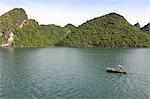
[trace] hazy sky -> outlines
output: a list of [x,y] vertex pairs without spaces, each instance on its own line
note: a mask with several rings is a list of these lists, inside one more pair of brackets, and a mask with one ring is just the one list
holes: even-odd
[[69,23],[73,24],[77,26],[81,24],[87,20],[92,19],[95,17],[99,17],[100,16],[111,12],[115,12],[122,15],[127,19],[129,23],[133,24],[137,22],[139,22],[142,26],[145,25],[150,22],[150,0],[0,0],[0,15],[12,9],[17,7],[19,8],[23,8],[26,12],[27,13],[29,18],[35,19],[41,24],[54,24],[63,26]]

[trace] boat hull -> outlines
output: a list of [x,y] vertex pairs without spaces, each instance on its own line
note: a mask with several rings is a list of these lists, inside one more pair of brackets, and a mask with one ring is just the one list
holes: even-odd
[[127,69],[123,68],[123,69],[116,67],[118,68],[114,68],[108,67],[106,69],[107,72],[114,73],[121,73],[126,74],[127,73]]

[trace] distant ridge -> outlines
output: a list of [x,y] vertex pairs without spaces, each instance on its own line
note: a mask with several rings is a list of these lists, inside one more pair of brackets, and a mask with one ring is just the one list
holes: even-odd
[[[150,47],[150,24],[148,24],[144,27],[140,28],[139,24],[134,25],[134,26],[129,23],[123,16],[116,13],[111,13],[89,20],[86,22],[77,27],[71,24],[67,24],[65,27],[61,27],[54,24],[48,25],[39,25],[37,21],[33,19],[28,19],[28,17],[25,11],[21,8],[16,8],[12,10],[8,12],[7,12],[1,16],[0,17],[0,34],[5,34],[8,28],[9,29],[14,32],[15,36],[14,43],[14,47],[42,47],[53,46],[74,47]],[[0,36],[0,43],[5,42],[4,36]]]
[[141,30],[145,32],[150,34],[150,23],[148,23],[148,24],[141,28]]

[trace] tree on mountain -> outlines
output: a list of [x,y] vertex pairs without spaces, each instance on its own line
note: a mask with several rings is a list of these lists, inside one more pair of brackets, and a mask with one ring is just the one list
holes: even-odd
[[136,26],[134,27],[141,28],[140,24],[138,23],[137,23],[133,25]]

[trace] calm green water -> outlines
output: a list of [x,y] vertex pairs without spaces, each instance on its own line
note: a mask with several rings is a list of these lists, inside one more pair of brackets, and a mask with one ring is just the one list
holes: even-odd
[[[18,49],[0,49],[0,99],[150,99],[150,49],[118,49],[96,48],[44,48],[22,48]],[[124,75],[118,74],[108,73],[104,70],[108,66],[115,66],[119,64],[125,65],[129,70],[128,74]]]

